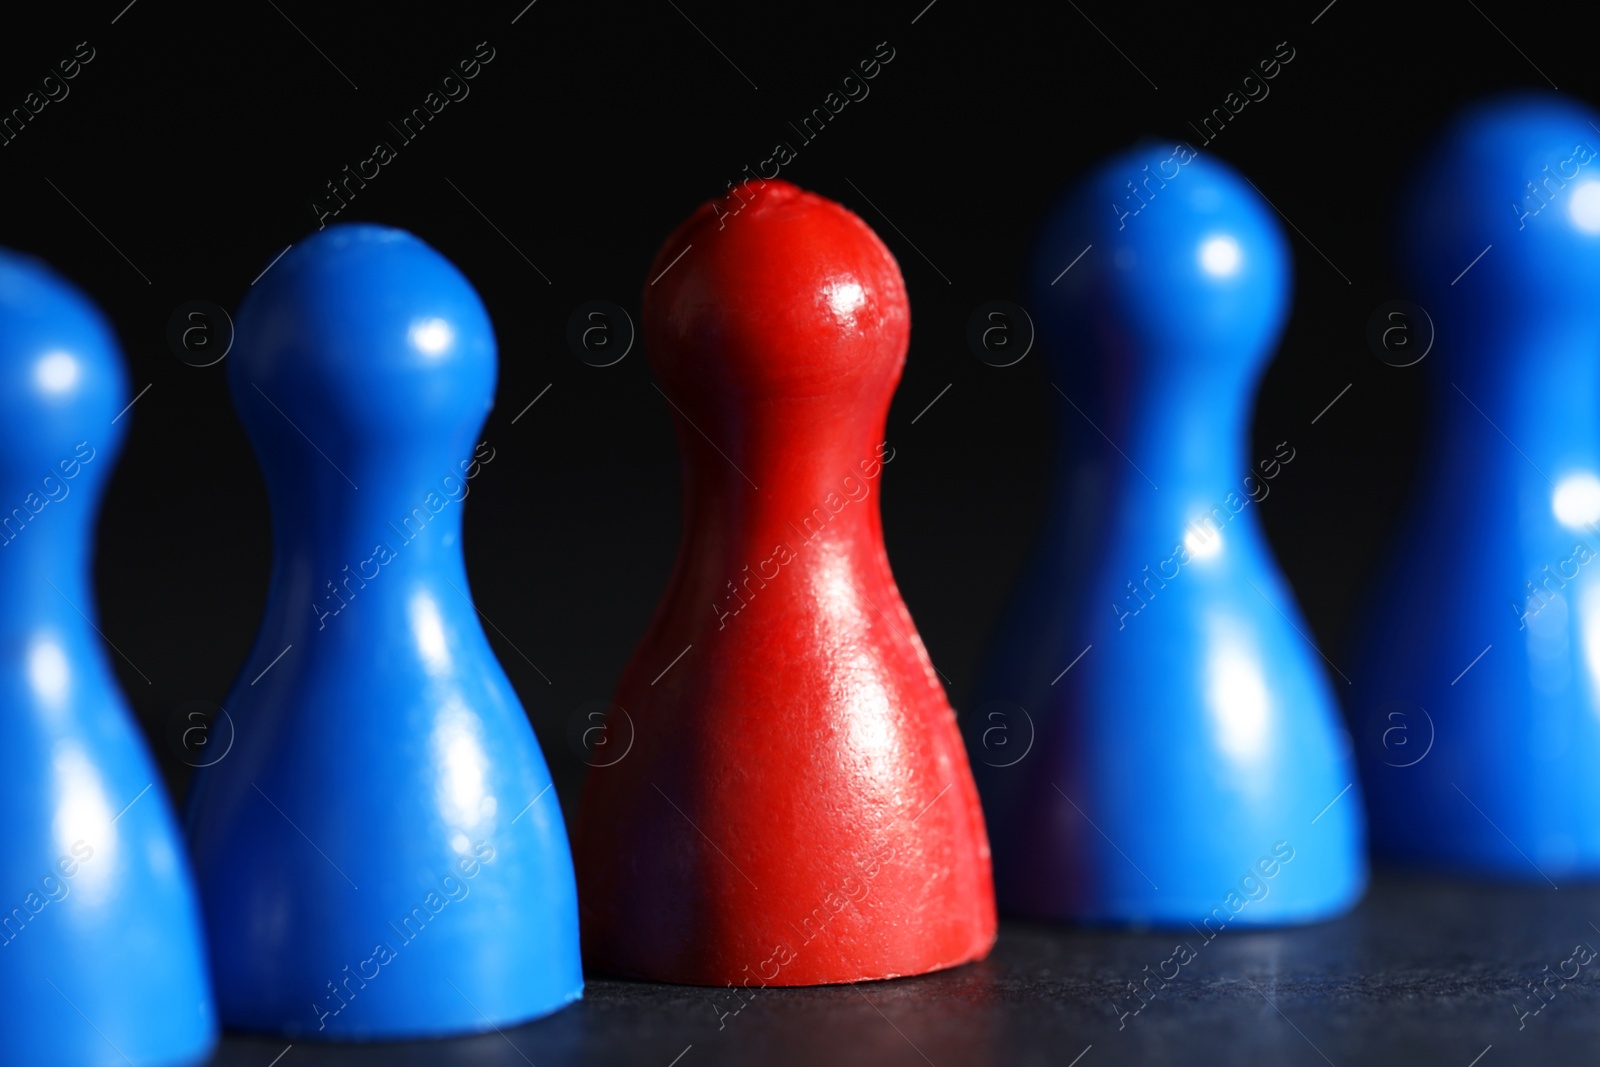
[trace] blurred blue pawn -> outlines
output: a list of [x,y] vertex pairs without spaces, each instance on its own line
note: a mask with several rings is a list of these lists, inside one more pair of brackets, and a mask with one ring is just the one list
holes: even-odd
[[258,640],[227,702],[238,735],[231,755],[199,772],[187,815],[223,1021],[231,1027],[325,1040],[400,1039],[489,1030],[545,1015],[580,997],[582,988],[574,876],[563,821],[545,762],[522,706],[488,644],[472,604],[460,541],[465,497],[495,451],[477,436],[494,399],[498,357],[488,314],[467,279],[439,254],[406,232],[369,225],[340,225],[305,239],[266,272],[241,306],[229,375],[234,403],[257,452],[274,515],[274,566]]
[[1457,117],[1418,173],[1403,221],[1409,294],[1438,328],[1437,344],[1419,369],[1430,375],[1431,426],[1411,505],[1367,612],[1363,657],[1357,665],[1356,733],[1371,804],[1375,852],[1406,864],[1560,885],[1563,876],[1600,876],[1600,513],[1600,150],[1600,114],[1550,95],[1524,95],[1482,104]]
[[127,380],[117,341],[96,308],[79,291],[37,260],[0,250],[0,584],[6,609],[0,615],[0,684],[7,721],[6,743],[0,747],[0,809],[6,820],[0,855],[0,1051],[3,1062],[31,1065],[188,1064],[206,1059],[217,1032],[190,870],[162,782],[130,717],[92,622],[97,613],[90,571],[96,511],[129,424]]
[[1048,218],[1031,272],[1032,303],[1059,400],[1058,471],[1039,548],[996,640],[966,729],[990,828],[1000,905],[1013,914],[1090,923],[1192,925],[1206,937],[1225,927],[1312,921],[1352,907],[1366,883],[1361,792],[1324,666],[1262,533],[1257,506],[1293,463],[1297,442],[1285,441],[1256,456],[1247,452],[1253,392],[1286,319],[1291,279],[1290,250],[1270,207],[1230,168],[1189,148],[1143,145],[1098,166]]

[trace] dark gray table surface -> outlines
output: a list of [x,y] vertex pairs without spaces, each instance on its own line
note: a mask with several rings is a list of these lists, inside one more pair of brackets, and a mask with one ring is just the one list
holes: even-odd
[[1189,934],[1195,956],[1139,1014],[1119,1019],[1113,1003],[1129,982],[1163,968],[1180,935],[1081,930],[1006,921],[994,952],[986,961],[931,976],[849,986],[756,991],[741,1011],[718,1018],[737,1003],[706,989],[591,978],[581,1003],[533,1024],[458,1040],[353,1047],[229,1036],[213,1063],[224,1067],[283,1067],[444,1065],[703,1067],[713,1064],[951,1066],[989,1063],[1089,1067],[1111,1064],[1261,1065],[1432,1064],[1491,1067],[1513,1064],[1585,1064],[1600,1061],[1600,959],[1588,945],[1600,946],[1600,887],[1480,885],[1383,874],[1358,909],[1339,920],[1297,929],[1223,933],[1207,944]]

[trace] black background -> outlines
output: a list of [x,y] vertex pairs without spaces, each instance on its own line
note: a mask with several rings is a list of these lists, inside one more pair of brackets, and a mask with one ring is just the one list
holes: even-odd
[[[1206,149],[1242,169],[1289,219],[1296,264],[1294,316],[1258,394],[1251,455],[1289,438],[1298,457],[1261,512],[1321,648],[1342,666],[1365,577],[1407,488],[1421,431],[1422,369],[1385,366],[1364,341],[1372,310],[1406,292],[1390,270],[1394,205],[1404,184],[1442,179],[1412,172],[1415,154],[1450,111],[1486,92],[1547,84],[1490,17],[1567,93],[1581,94],[1594,69],[1581,33],[1563,32],[1556,12],[1447,6],[1422,14],[1348,0],[1254,10],[1236,5],[1055,7],[960,3],[770,7],[671,3],[320,7],[253,0],[227,9],[141,0],[32,15],[26,32],[0,33],[0,102],[9,110],[83,40],[96,56],[0,155],[6,245],[41,255],[85,288],[115,322],[142,397],[100,520],[96,573],[102,622],[120,676],[177,790],[188,773],[164,726],[189,700],[222,701],[260,620],[270,562],[270,516],[258,472],[227,397],[224,366],[186,366],[165,340],[172,312],[196,298],[231,310],[273,256],[314,229],[325,184],[388,139],[399,153],[337,217],[406,227],[450,257],[479,288],[496,326],[502,360],[496,408],[484,432],[498,456],[474,483],[464,538],[475,598],[544,746],[569,817],[585,765],[565,726],[609,694],[664,585],[678,541],[678,475],[670,419],[640,346],[606,369],[581,363],[564,340],[569,314],[585,300],[611,299],[635,317],[650,258],[675,224],[787,139],[800,150],[782,176],[850,206],[880,233],[902,264],[913,305],[913,344],[887,429],[898,456],[881,494],[889,553],[904,595],[958,709],[1035,530],[1050,469],[1050,422],[1065,412],[1039,351],[1007,369],[980,363],[964,341],[968,315],[990,298],[1023,301],[1022,273],[1040,214],[1085,166],[1146,136],[1200,142],[1190,128],[1286,40],[1296,56]],[[484,40],[495,57],[410,145],[386,125],[410,110]],[[788,128],[886,40],[895,57],[810,145]],[[1348,384],[1353,388],[1313,427],[1312,419]]]
[[[1416,155],[1450,112],[1487,93],[1531,86],[1596,99],[1592,37],[1578,8],[1487,0],[1416,7],[1343,0],[1275,5],[1040,4],[911,0],[889,4],[749,5],[706,0],[342,6],[256,0],[226,6],[116,0],[2,16],[0,109],[10,110],[82,40],[96,57],[0,156],[1,243],[42,256],[88,291],[116,324],[141,398],[99,522],[96,577],[103,632],[123,655],[112,659],[177,793],[189,771],[164,727],[186,701],[220,701],[244,660],[262,611],[270,560],[270,517],[259,474],[226,395],[225,366],[189,367],[167,345],[168,320],[183,302],[206,299],[231,310],[270,260],[317,225],[310,204],[466,56],[487,40],[496,58],[338,217],[406,227],[452,259],[477,286],[494,320],[502,355],[497,405],[483,434],[498,455],[474,483],[464,538],[475,598],[546,751],[569,820],[585,765],[566,737],[573,716],[607,699],[662,590],[678,543],[678,473],[671,421],[640,347],[606,369],[582,363],[564,340],[569,314],[586,300],[611,299],[634,315],[653,253],[678,221],[761,159],[853,66],[887,40],[896,57],[782,175],[856,210],[894,250],[910,286],[913,344],[887,429],[897,457],[881,491],[889,554],[906,601],[959,709],[1042,514],[1053,420],[1067,415],[1038,352],[1007,369],[985,365],[966,346],[967,317],[988,299],[1025,300],[1022,273],[1042,211],[1090,163],[1145,136],[1196,139],[1189,128],[1287,40],[1295,58],[1207,149],[1244,171],[1292,223],[1294,315],[1257,396],[1251,455],[1288,438],[1298,456],[1260,512],[1321,648],[1345,670],[1368,576],[1407,492],[1423,431],[1424,369],[1385,366],[1364,340],[1373,309],[1408,294],[1390,265],[1399,196],[1450,176],[1416,171]],[[625,1016],[597,1001],[602,1029]]]

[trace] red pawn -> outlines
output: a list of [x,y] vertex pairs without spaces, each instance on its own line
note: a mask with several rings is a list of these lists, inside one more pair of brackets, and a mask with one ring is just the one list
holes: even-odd
[[909,309],[902,276],[890,252],[859,218],[833,202],[776,180],[700,208],[660,249],[643,296],[643,330],[648,356],[675,413],[684,482],[684,536],[667,592],[621,680],[616,698],[637,731],[631,752],[615,765],[592,770],[583,795],[575,846],[585,958],[593,969],[651,979],[703,985],[806,985],[914,975],[982,958],[994,943],[996,925],[988,843],[976,790],[952,710],[890,572],[877,504],[883,469],[895,456],[882,434],[909,341]]

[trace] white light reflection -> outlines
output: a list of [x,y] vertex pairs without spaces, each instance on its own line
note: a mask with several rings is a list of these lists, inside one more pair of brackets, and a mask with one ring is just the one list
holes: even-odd
[[1583,472],[1563,477],[1557,484],[1552,497],[1552,512],[1559,521],[1568,528],[1579,529],[1600,521],[1600,479],[1590,472]]
[[483,746],[478,717],[456,699],[440,710],[431,733],[430,742],[438,775],[435,790],[439,810],[450,826],[469,829],[494,816],[498,806],[495,798],[486,794],[488,758]]
[[1208,274],[1217,277],[1226,277],[1236,272],[1242,260],[1242,254],[1238,244],[1231,236],[1217,236],[1209,239],[1201,246],[1199,257],[1201,265]]
[[835,318],[842,324],[849,325],[855,324],[857,311],[866,304],[862,286],[853,281],[829,283],[823,290],[829,306]]
[[1269,728],[1270,699],[1262,673],[1259,649],[1237,625],[1226,619],[1214,619],[1208,628],[1206,698],[1219,748],[1240,762],[1255,760],[1265,754]]
[[414,346],[425,355],[436,356],[443,354],[450,346],[454,339],[453,331],[445,319],[433,318],[412,326],[410,338]]
[[70,883],[72,894],[82,894],[89,902],[104,902],[116,889],[115,861],[119,845],[112,819],[116,815],[99,772],[82,747],[74,742],[61,742],[55,748],[52,759],[56,793],[56,810],[52,828],[58,853],[79,866]]
[[40,388],[49,393],[61,393],[70,390],[79,378],[79,365],[75,358],[66,352],[56,351],[47,354],[39,360],[35,367],[35,379]]
[[[1600,585],[1592,585],[1584,589],[1579,598],[1581,638],[1584,664],[1587,673],[1591,697],[1590,706],[1600,715]],[[1530,621],[1530,626],[1537,621],[1537,616]]]
[[1573,224],[1582,231],[1589,234],[1600,234],[1600,181],[1590,181],[1572,190],[1568,206],[1569,217]]
[[70,682],[70,672],[66,656],[59,645],[49,639],[39,639],[31,646],[28,656],[28,675],[31,686],[42,702],[54,708],[64,705]]
[[425,667],[431,675],[438,676],[448,671],[452,665],[441,616],[437,604],[430,594],[424,591],[420,591],[413,595],[409,603],[410,625]]
[[1192,527],[1186,531],[1183,542],[1184,546],[1192,560],[1203,561],[1215,558],[1222,553],[1224,545],[1221,531],[1213,531],[1209,535],[1202,529]]

